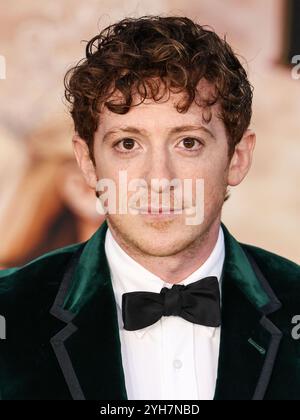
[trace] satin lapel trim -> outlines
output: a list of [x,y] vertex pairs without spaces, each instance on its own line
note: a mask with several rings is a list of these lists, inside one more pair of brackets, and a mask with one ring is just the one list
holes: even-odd
[[73,400],[86,400],[80,384],[77,377],[70,357],[68,352],[64,344],[66,340],[72,336],[78,329],[70,322],[66,327],[53,337],[50,341],[57,359],[58,361]]
[[64,328],[51,339],[51,344],[63,374],[73,400],[95,400],[104,399],[111,400],[115,399],[126,400],[127,396],[121,353],[121,346],[118,327],[117,310],[110,278],[109,268],[106,259],[104,245],[107,226],[100,228],[87,244],[74,257],[66,271],[61,286],[54,304],[51,310],[51,314],[67,324]]
[[283,333],[266,316],[282,308],[281,304],[261,271],[252,257],[229,233],[222,224],[225,238],[225,262],[223,271],[222,290],[222,328],[218,375],[215,397],[216,400],[226,399],[263,400],[267,392]]
[[64,328],[51,338],[50,342],[58,361],[73,400],[85,400],[85,398],[78,380],[73,367],[72,362],[65,347],[64,342],[76,332],[77,328],[71,322],[76,315],[64,309],[63,308],[63,304],[72,280],[72,278],[84,246],[83,244],[75,254],[66,270],[62,283],[53,305],[50,311],[51,315],[68,324]]
[[263,328],[271,334],[271,338],[268,350],[262,370],[256,388],[253,398],[253,400],[263,400],[266,394],[270,381],[276,359],[280,345],[283,335],[281,331],[267,318],[263,317],[260,323]]
[[246,256],[251,265],[256,276],[263,288],[270,298],[270,302],[260,309],[265,314],[260,321],[261,326],[271,335],[271,340],[262,371],[256,389],[253,400],[264,400],[271,377],[283,334],[266,315],[273,313],[280,309],[282,306],[281,302],[278,300],[274,292],[250,253],[244,250]]

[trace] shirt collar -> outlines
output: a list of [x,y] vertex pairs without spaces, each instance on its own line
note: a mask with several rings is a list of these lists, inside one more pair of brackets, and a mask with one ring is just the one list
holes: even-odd
[[[120,246],[114,238],[109,228],[108,228],[105,241],[105,250],[109,266],[115,299],[120,312],[122,307],[122,294],[137,291],[143,291],[159,293],[163,287],[167,287],[171,288],[172,284],[166,283],[160,278],[146,269],[127,254]],[[213,276],[217,277],[220,283],[225,256],[224,234],[220,225],[218,238],[215,246],[212,252],[206,261],[198,269],[185,279],[176,284],[188,285],[204,277]],[[152,326],[134,332],[141,338]],[[206,332],[211,336],[213,336],[215,329],[210,327]]]

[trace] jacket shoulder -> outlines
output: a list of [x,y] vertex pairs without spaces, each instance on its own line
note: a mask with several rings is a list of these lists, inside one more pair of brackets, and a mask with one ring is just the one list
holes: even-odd
[[12,293],[19,293],[26,290],[28,293],[33,292],[35,288],[39,289],[49,281],[57,281],[58,285],[61,277],[68,263],[72,257],[80,247],[83,244],[75,244],[63,248],[57,249],[51,252],[47,253],[28,263],[22,266],[4,270],[0,270],[0,297]]
[[265,276],[272,287],[280,294],[285,294],[289,295],[297,293],[296,297],[300,302],[300,266],[296,263],[288,259],[258,247],[246,244],[241,244],[242,248],[248,252],[252,256],[260,270]]

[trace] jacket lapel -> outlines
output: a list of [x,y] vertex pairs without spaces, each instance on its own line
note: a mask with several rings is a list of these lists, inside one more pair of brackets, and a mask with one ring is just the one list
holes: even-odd
[[281,331],[272,323],[268,316],[279,309],[281,305],[271,289],[267,281],[248,251],[237,242],[229,233],[226,228],[222,225],[225,236],[225,260],[222,283],[222,327],[217,385],[215,395],[215,400],[263,400],[265,396],[271,377],[282,335]]
[[121,356],[121,351],[116,308],[104,246],[107,226],[105,223],[85,245],[74,258],[67,270],[55,302],[51,310],[51,314],[65,323],[65,327],[51,339],[51,344],[63,374],[71,396],[75,400],[122,400],[127,399]]

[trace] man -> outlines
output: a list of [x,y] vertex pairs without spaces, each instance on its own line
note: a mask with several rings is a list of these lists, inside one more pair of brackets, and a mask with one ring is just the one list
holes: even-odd
[[[300,396],[300,343],[295,333],[300,305],[300,271],[298,265],[264,250],[238,243],[221,223],[222,206],[228,197],[227,188],[241,183],[250,168],[256,135],[250,130],[252,91],[245,71],[228,44],[213,32],[185,18],[148,16],[138,19],[126,19],[106,29],[88,43],[85,60],[71,70],[66,79],[66,97],[70,101],[75,130],[73,141],[76,158],[89,186],[96,191],[107,221],[87,243],[71,246],[48,254],[23,267],[2,272],[0,279],[0,312],[6,320],[6,340],[2,340],[0,352],[1,368],[0,388],[2,399],[29,399],[122,400],[126,399],[203,400],[298,400]],[[170,199],[169,212],[163,201],[168,187],[154,180],[178,181],[169,185]],[[191,194],[178,195],[180,184],[189,185],[187,181],[192,181]],[[103,188],[102,180],[108,180],[115,188]],[[138,186],[144,195],[137,196],[133,186]],[[125,190],[119,175],[126,175]],[[155,205],[152,194],[160,199]]]

